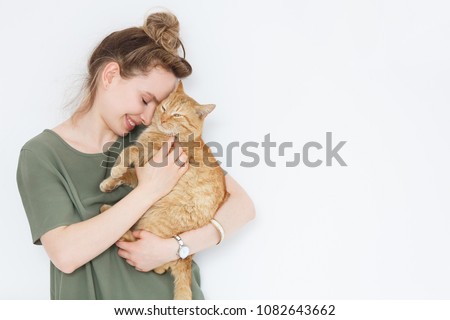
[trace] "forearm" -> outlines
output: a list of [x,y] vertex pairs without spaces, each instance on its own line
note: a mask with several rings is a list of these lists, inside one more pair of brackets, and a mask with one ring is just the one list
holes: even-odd
[[[255,217],[255,209],[252,201],[243,188],[235,181],[230,177],[227,176],[227,189],[230,194],[230,196],[227,201],[223,204],[217,212],[215,218],[222,226],[225,232],[225,237],[227,238]],[[191,253],[196,253],[216,245],[220,239],[220,234],[214,226],[210,223],[207,225],[198,229],[186,232],[180,235],[183,240],[190,248]]]
[[[145,271],[151,270],[168,262],[173,261],[178,259],[177,253],[179,246],[178,242],[173,238],[165,239],[157,236],[147,231],[141,230],[133,233],[139,239],[134,242],[118,242],[119,251],[119,255],[138,270]],[[226,177],[226,186],[230,196],[217,212],[214,218],[223,226],[226,239],[249,221],[254,218],[255,214],[253,203],[242,187],[228,175]],[[183,241],[190,249],[191,254],[204,250],[217,244],[220,239],[220,234],[210,222],[207,226],[180,234]]]
[[142,215],[157,199],[148,195],[138,188],[136,188],[116,204],[106,211],[90,219],[67,226],[58,228],[47,233],[40,238],[50,258],[57,267],[63,271],[69,273],[75,270],[100,254],[116,242]]

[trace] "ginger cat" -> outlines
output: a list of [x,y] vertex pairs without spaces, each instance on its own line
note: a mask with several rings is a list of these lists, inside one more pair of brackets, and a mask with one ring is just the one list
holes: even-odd
[[[204,118],[214,109],[215,105],[201,105],[184,93],[182,82],[180,80],[177,87],[156,109],[151,124],[140,134],[135,144],[123,150],[111,171],[111,176],[101,183],[100,188],[103,192],[112,191],[120,185],[126,184],[136,188],[137,180],[134,169],[128,166],[135,165],[142,165],[151,158],[162,146],[162,142],[167,140],[167,136],[175,135],[184,151],[189,157],[190,166],[188,170],[180,179],[172,191],[154,204],[140,219],[131,230],[144,229],[166,239],[189,230],[196,229],[208,224],[227,197],[224,174],[210,150],[201,137]],[[191,285],[192,267],[192,254],[184,259],[180,259],[153,270],[160,275],[170,268],[174,279],[174,299],[192,299]],[[130,242],[135,240],[132,234],[130,230],[121,238]],[[105,205],[101,207],[102,212],[111,206]]]

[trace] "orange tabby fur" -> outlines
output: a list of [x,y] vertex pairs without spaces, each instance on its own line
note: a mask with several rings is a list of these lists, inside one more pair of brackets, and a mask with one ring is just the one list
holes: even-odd
[[[228,195],[226,190],[224,174],[208,147],[201,138],[203,121],[206,115],[214,109],[215,105],[199,105],[196,101],[185,94],[180,80],[176,90],[156,108],[151,125],[139,136],[136,144],[123,150],[111,172],[111,176],[102,182],[100,187],[103,192],[108,192],[123,184],[127,184],[133,187],[137,185],[135,170],[126,166],[126,160],[131,164],[142,165],[151,158],[161,147],[163,141],[167,141],[167,135],[176,135],[184,151],[189,157],[190,166],[188,170],[180,179],[172,191],[153,205],[134,226],[132,230],[144,229],[164,238],[169,238],[186,231],[199,228],[208,224]],[[160,274],[170,268],[174,279],[174,299],[192,299],[191,285],[192,265],[192,254],[184,260],[180,259],[153,270]],[[194,148],[188,147],[189,135],[193,136],[195,142],[199,144]],[[122,238],[128,241],[135,241],[130,230]],[[110,206],[104,205],[102,211],[106,210]]]

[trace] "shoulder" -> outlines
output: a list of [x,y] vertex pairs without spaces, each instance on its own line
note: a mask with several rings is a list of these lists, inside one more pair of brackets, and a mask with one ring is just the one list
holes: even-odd
[[42,132],[29,140],[22,146],[21,150],[26,150],[36,152],[43,151],[41,150],[46,149],[54,147],[56,141],[55,140],[50,130],[47,129]]
[[22,146],[20,154],[22,155],[25,153],[44,160],[49,160],[55,157],[59,148],[61,148],[60,143],[55,133],[52,133],[49,129],[45,129],[44,131],[29,140]]

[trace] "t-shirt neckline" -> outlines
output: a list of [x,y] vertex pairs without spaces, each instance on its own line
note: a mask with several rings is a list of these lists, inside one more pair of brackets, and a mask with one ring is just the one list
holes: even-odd
[[[94,157],[105,156],[105,152],[99,153],[88,153],[82,152],[78,150],[72,146],[66,141],[58,134],[54,131],[50,129],[45,129],[44,132],[48,132],[52,135],[54,136],[61,142],[69,149],[74,152],[80,155],[90,157]],[[123,138],[119,136],[115,142],[118,142]]]

